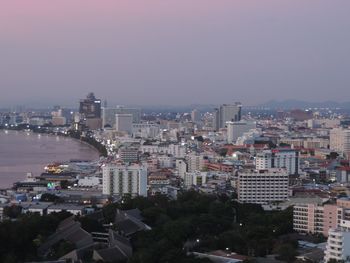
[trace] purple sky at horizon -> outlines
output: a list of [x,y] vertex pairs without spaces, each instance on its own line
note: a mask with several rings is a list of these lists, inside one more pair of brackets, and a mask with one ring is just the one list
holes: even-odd
[[349,91],[350,77],[350,36],[348,32],[350,25],[350,0],[329,1],[321,0],[222,0],[218,1],[208,0],[63,0],[58,1],[36,0],[10,0],[0,4],[0,108],[15,105],[43,105],[60,104],[64,106],[73,106],[90,91],[94,91],[97,97],[108,100],[109,104],[158,105],[216,104],[241,101],[248,106],[272,100],[298,99],[312,101],[350,101]]

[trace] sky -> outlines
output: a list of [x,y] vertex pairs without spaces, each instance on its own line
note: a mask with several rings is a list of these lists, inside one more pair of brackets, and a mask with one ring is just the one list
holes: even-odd
[[350,101],[350,1],[346,0],[135,0],[12,0],[0,2],[0,107],[15,105],[27,105],[36,106],[58,104],[65,106],[74,106],[90,92],[95,92],[97,97],[108,101],[109,105],[169,105],[218,104],[240,101],[245,105],[256,105],[271,100],[296,99],[310,101]]

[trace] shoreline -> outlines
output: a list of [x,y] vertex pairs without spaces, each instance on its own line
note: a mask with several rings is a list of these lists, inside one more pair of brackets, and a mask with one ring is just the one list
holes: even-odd
[[[0,134],[4,141],[2,152],[3,157],[0,167],[1,178],[0,189],[10,189],[15,182],[26,180],[26,173],[32,173],[36,176],[44,172],[44,168],[48,163],[57,162],[67,163],[73,160],[85,160],[89,162],[95,162],[100,160],[100,154],[98,150],[87,142],[67,136],[55,134],[41,133],[37,133],[32,131],[16,130],[0,130]],[[28,152],[33,152],[34,156],[39,156],[33,159],[29,154],[27,159],[26,157],[18,153],[18,158],[16,153],[21,151],[20,145],[23,145],[23,151]],[[5,147],[11,147],[12,143],[18,150],[11,150],[8,154]],[[40,150],[39,146],[41,143],[38,137],[42,136],[42,143],[47,145]],[[25,136],[31,137],[28,143],[24,142],[26,141]],[[65,154],[65,147],[67,148],[68,154]],[[6,140],[6,133],[9,134]],[[7,155],[11,159],[6,159]],[[61,139],[60,143],[57,138]]]

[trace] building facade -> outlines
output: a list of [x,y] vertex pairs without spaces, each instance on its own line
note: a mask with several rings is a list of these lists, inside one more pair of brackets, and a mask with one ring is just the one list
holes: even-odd
[[238,198],[239,202],[245,203],[266,204],[273,202],[279,201],[283,201],[287,199],[289,195],[288,182],[289,182],[288,173],[283,169],[272,168],[267,170],[244,170],[238,172],[237,185]]
[[335,128],[330,131],[330,149],[336,151],[344,153],[348,156],[349,156],[350,150],[350,129],[339,128]]
[[301,204],[295,205],[293,209],[293,229],[297,232],[302,233],[321,234],[327,237],[330,229],[335,229],[341,224],[342,220],[350,220],[350,200],[345,198],[343,199],[338,199],[336,203],[326,204],[305,203]]
[[262,152],[257,154],[255,162],[256,162],[256,170],[263,170],[273,168],[283,168],[287,170],[288,174],[299,174],[300,170],[300,163],[299,152],[292,149],[276,149],[272,150],[265,150]]
[[147,167],[137,164],[128,165],[118,164],[114,165],[110,164],[103,167],[103,195],[114,195],[121,196],[125,194],[129,194],[133,196],[147,196]]
[[133,118],[132,114],[117,114],[115,115],[116,121],[116,131],[119,132],[125,132],[129,134],[133,133],[132,132],[132,124]]
[[102,108],[102,117],[103,127],[107,126],[108,125],[113,128],[115,127],[116,123],[116,114],[132,114],[132,122],[135,123],[140,123],[141,119],[141,110],[136,108],[132,108],[119,106],[120,107],[110,108]]

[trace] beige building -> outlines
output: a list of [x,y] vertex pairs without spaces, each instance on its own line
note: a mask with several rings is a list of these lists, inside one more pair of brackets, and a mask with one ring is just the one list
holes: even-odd
[[243,170],[238,173],[237,189],[238,195],[238,200],[243,203],[266,204],[279,201],[283,201],[288,199],[289,193],[288,185],[289,179],[287,171],[284,169],[273,168],[265,170]]
[[339,128],[335,128],[331,130],[330,135],[330,149],[336,151],[342,152],[346,154],[347,155],[349,155],[350,151],[350,129]]
[[293,229],[297,232],[301,233],[322,234],[325,236],[328,236],[329,230],[337,228],[340,224],[342,220],[350,220],[350,199],[338,199],[336,203],[332,204],[325,204],[307,203],[295,205],[293,211]]

